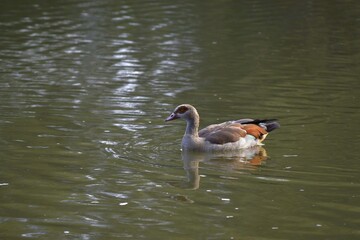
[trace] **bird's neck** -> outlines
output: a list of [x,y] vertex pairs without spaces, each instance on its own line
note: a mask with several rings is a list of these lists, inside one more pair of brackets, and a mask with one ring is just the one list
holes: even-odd
[[185,135],[190,135],[194,137],[198,137],[199,120],[199,117],[195,115],[191,118],[186,120],[187,124],[186,128]]

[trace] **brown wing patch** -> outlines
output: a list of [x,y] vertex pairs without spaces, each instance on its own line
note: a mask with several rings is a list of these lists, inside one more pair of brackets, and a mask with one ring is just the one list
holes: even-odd
[[243,129],[246,130],[247,133],[253,136],[258,139],[263,140],[266,136],[268,132],[263,128],[257,125],[253,124],[245,124],[247,125],[242,125]]
[[209,143],[218,144],[223,144],[238,141],[241,137],[245,137],[246,135],[246,131],[242,129],[241,124],[234,123],[226,126],[211,133],[209,133],[205,136],[205,140],[211,142]]

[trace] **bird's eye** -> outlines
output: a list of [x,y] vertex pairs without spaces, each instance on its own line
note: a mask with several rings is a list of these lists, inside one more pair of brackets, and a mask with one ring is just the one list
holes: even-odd
[[185,113],[188,109],[186,106],[180,106],[176,111],[176,113],[180,113],[181,114]]

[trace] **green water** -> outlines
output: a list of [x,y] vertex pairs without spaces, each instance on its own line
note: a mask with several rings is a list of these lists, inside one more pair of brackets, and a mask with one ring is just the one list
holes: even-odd
[[[15,0],[2,2],[0,15],[0,239],[7,239],[301,239],[356,239],[360,237],[359,119],[360,33],[360,4],[356,1],[89,1],[40,1],[36,3]],[[201,125],[242,118],[278,118],[282,127],[269,135],[263,148],[231,155],[188,154],[180,152],[180,144],[186,123],[179,121],[164,124],[164,120],[174,108],[181,103],[190,103],[196,106],[201,116]]]

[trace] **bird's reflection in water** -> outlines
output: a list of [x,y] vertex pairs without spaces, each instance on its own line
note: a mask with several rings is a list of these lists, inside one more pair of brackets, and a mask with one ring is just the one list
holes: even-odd
[[202,162],[209,164],[214,164],[218,167],[225,170],[255,170],[258,166],[262,165],[267,158],[266,150],[260,146],[244,149],[240,151],[235,152],[217,153],[206,153],[194,152],[182,151],[182,158],[184,166],[184,169],[187,175],[187,182],[180,185],[182,188],[193,189],[198,189],[200,185],[199,163]]

